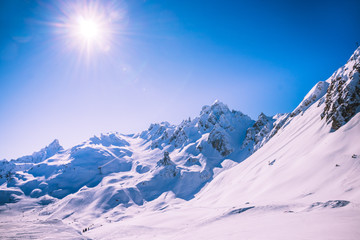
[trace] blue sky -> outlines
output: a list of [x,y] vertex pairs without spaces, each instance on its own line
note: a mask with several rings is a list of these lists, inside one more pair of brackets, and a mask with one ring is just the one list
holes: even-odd
[[[335,70],[346,62],[360,41],[360,1],[221,1],[214,0],[168,1],[163,0],[93,1],[39,1],[13,0],[0,1],[0,158],[15,158],[40,149],[57,137],[65,147],[70,147],[98,133],[112,131],[127,133],[140,132],[153,122],[168,121],[175,124],[188,117],[196,117],[203,106],[219,99],[233,109],[239,110],[255,119],[262,112],[268,115],[292,111],[316,82],[327,79]],[[64,24],[72,14],[78,14],[76,7],[96,6],[106,12],[117,13],[119,17],[111,22],[111,38],[107,43],[107,50],[92,49],[90,54],[83,54],[79,40],[69,36],[59,24]]]

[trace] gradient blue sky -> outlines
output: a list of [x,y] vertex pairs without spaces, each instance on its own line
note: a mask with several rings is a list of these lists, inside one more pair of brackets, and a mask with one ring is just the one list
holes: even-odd
[[[109,52],[97,51],[86,57],[81,56],[80,49],[68,46],[75,40],[63,35],[54,23],[64,20],[64,9],[79,1],[12,0],[0,2],[0,158],[15,158],[38,150],[57,138],[64,147],[70,147],[98,133],[112,131],[131,133],[146,129],[150,123],[164,121],[176,124],[189,116],[194,117],[198,115],[203,105],[208,105],[219,99],[233,109],[239,110],[255,119],[262,112],[268,115],[292,111],[316,82],[327,79],[335,70],[346,62],[360,41],[360,1],[288,1],[276,0],[272,1],[164,0],[101,1],[104,8],[120,13],[122,17],[113,23],[114,33]],[[80,1],[83,5],[94,1]]]

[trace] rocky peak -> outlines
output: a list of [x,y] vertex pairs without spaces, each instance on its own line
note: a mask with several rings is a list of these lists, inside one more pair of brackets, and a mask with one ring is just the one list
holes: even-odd
[[162,123],[151,124],[148,130],[143,131],[139,136],[140,137],[144,139],[153,141],[152,145],[150,146],[153,148],[161,147],[161,145],[164,141],[168,140],[171,135],[173,134],[175,127],[175,126],[167,122],[160,122]]
[[42,161],[53,156],[59,152],[63,150],[63,147],[60,145],[58,140],[56,138],[54,141],[49,144],[49,145],[37,152],[35,152],[31,155],[25,156],[12,161],[18,162],[25,163],[37,163]]
[[250,117],[238,111],[230,111],[227,105],[217,100],[210,106],[204,106],[201,111],[199,117],[182,121],[178,126],[173,126],[166,123],[151,125],[149,129],[140,134],[142,138],[151,141],[150,147],[153,149],[158,148],[162,149],[168,146],[176,148],[181,148],[191,143],[194,143],[201,139],[206,134],[210,134],[201,141],[205,141],[223,156],[227,156],[240,146],[245,137],[246,131],[254,122]]
[[171,124],[165,121],[165,122],[150,124],[150,127],[149,125],[148,131],[156,130],[154,131],[156,131],[161,128],[165,128],[170,127]]
[[169,155],[169,152],[165,151],[164,152],[164,157],[157,162],[157,166],[172,166],[176,164],[172,162]]
[[252,122],[251,118],[244,114],[238,111],[230,111],[228,106],[217,100],[216,100],[213,105],[209,106],[204,106],[201,111],[199,119],[198,124],[200,131],[205,132],[209,132],[213,129],[216,124],[219,124],[222,128],[227,129],[234,129],[238,123],[242,123]]
[[44,148],[45,152],[46,150],[46,155],[48,156],[52,155],[51,156],[55,154],[61,150],[63,150],[63,148],[60,144],[58,139],[55,139],[54,141],[49,144],[49,145]]
[[247,129],[246,136],[242,146],[242,149],[247,149],[251,152],[250,153],[254,152],[267,142],[269,138],[270,132],[273,130],[276,119],[273,117],[266,116],[264,113],[261,113],[258,118],[258,119],[253,125],[253,126]]
[[266,116],[264,113],[262,113],[258,116],[258,120],[254,123],[254,126],[258,126],[259,127],[263,126],[268,122],[273,120],[273,117]]
[[206,105],[202,107],[202,111],[200,112],[200,116],[206,115],[210,115],[219,116],[225,113],[231,112],[230,111],[228,107],[228,106],[218,100],[217,100],[210,106]]
[[211,106],[210,108],[211,110],[214,114],[218,114],[220,115],[230,111],[227,105],[226,105],[220,101],[218,100],[216,100]]
[[354,53],[349,60],[344,66],[340,68],[326,81],[330,84],[327,90],[325,98],[325,104],[323,113],[321,114],[321,118],[326,120],[330,124],[333,131],[335,131],[346,123],[356,114],[360,111],[360,46]]
[[148,127],[148,131],[153,138],[156,138],[160,136],[169,128],[173,127],[170,123],[166,122],[160,122],[162,123],[151,124],[149,128]]
[[231,146],[230,141],[231,141],[230,138],[229,134],[218,124],[217,123],[210,133],[207,140],[210,145],[215,149],[224,157],[228,155],[234,151],[234,148]]

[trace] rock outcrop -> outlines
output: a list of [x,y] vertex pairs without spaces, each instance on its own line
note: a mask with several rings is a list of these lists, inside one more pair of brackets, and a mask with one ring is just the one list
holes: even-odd
[[354,53],[346,64],[335,72],[327,81],[330,84],[326,94],[325,101],[325,105],[323,113],[321,114],[321,118],[326,120],[330,124],[333,131],[335,131],[349,121],[354,115],[360,111],[360,46]]

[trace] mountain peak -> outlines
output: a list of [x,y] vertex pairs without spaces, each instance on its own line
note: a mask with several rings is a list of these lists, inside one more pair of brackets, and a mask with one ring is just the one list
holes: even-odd
[[63,150],[63,148],[60,144],[58,139],[54,139],[50,144],[41,150],[40,151],[40,152],[43,151],[46,153],[44,157],[46,158],[50,157],[54,155],[58,152],[62,150]]
[[62,146],[60,144],[58,139],[54,139],[46,148],[62,148]]
[[212,106],[217,105],[222,105],[226,106],[227,105],[220,101],[221,100],[216,99],[212,105]]
[[213,111],[216,110],[225,112],[230,110],[229,109],[228,106],[219,100],[215,100],[215,101],[211,106],[211,108]]
[[210,106],[207,105],[203,106],[201,111],[200,115],[205,115],[213,113],[214,114],[218,116],[223,114],[226,113],[230,112],[230,111],[227,105],[218,100],[214,100],[216,101]]
[[261,112],[259,116],[258,115],[258,120],[263,119],[270,118],[262,112]]
[[48,145],[37,152],[35,152],[31,155],[29,155],[19,158],[13,161],[24,163],[37,163],[42,161],[53,156],[59,152],[63,150],[63,148],[60,144],[58,139],[55,139]]
[[321,119],[325,118],[328,123],[331,123],[331,129],[335,131],[346,123],[354,116],[360,111],[360,47],[358,47],[345,65],[337,70],[327,81],[330,84],[327,90],[325,98],[325,105],[323,113],[321,115]]

